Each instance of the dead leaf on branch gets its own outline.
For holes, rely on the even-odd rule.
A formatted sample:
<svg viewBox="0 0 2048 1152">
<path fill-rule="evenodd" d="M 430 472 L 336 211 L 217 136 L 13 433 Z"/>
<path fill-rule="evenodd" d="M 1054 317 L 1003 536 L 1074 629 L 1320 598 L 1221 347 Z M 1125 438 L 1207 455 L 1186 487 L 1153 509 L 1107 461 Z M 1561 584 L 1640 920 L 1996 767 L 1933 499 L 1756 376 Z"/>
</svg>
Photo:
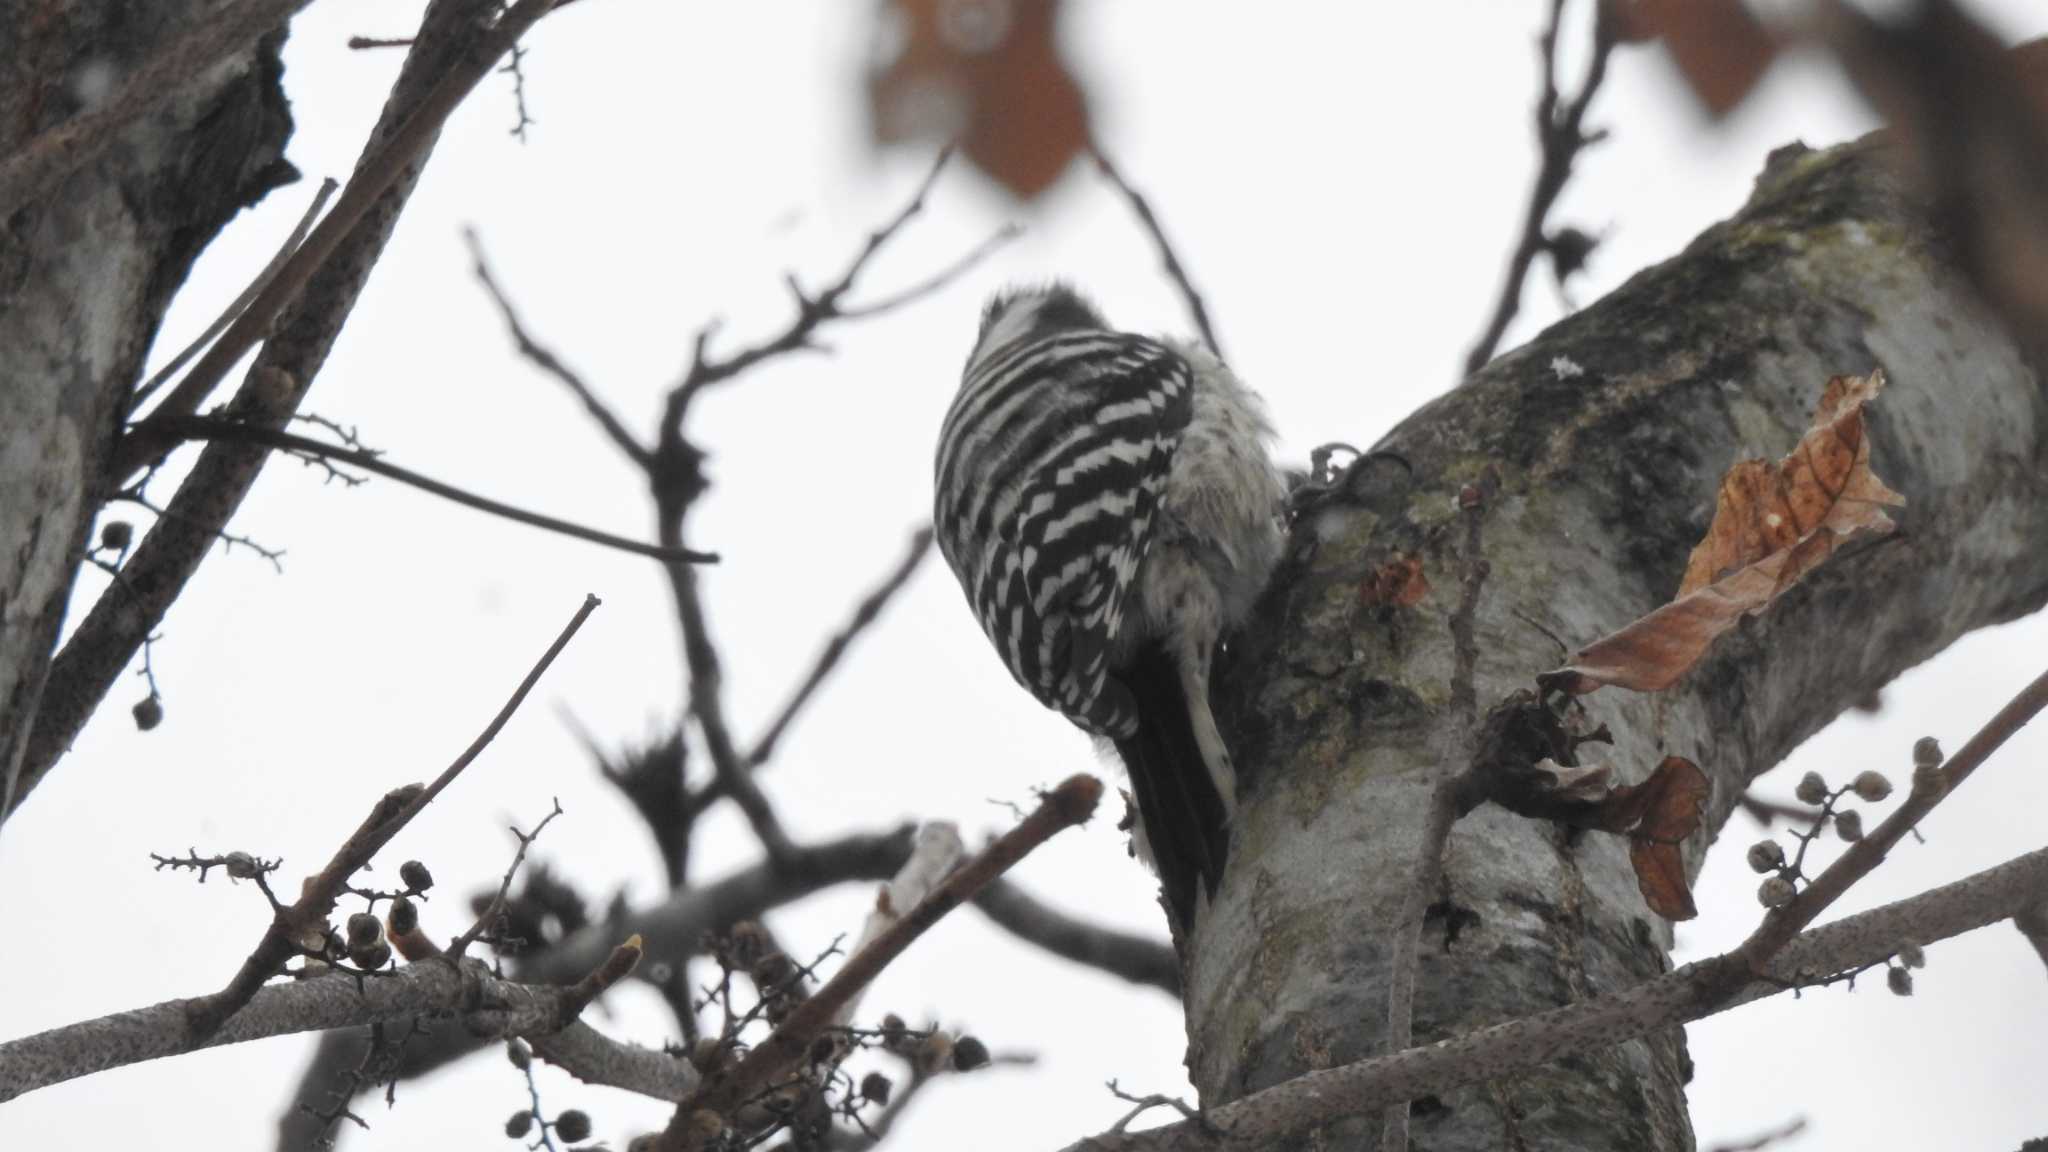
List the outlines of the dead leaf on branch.
<svg viewBox="0 0 2048 1152">
<path fill-rule="evenodd" d="M 1741 103 L 1756 86 L 1777 55 L 1778 45 L 1770 32 L 1741 0 L 1637 0 L 1613 4 L 1626 41 L 1660 40 L 1691 91 L 1714 118 L 1723 117 Z"/>
<path fill-rule="evenodd" d="M 875 34 L 879 49 L 867 80 L 871 119 L 877 144 L 911 141 L 956 142 L 976 165 L 1020 198 L 1031 199 L 1050 187 L 1086 147 L 1091 132 L 1086 97 L 1057 48 L 1060 0 L 879 0 Z"/>
<path fill-rule="evenodd" d="M 1864 377 L 1834 377 L 1827 385 L 1810 429 L 1793 452 L 1774 465 L 1760 460 L 1741 461 L 1723 478 L 1713 524 L 1692 555 L 1677 599 L 1582 649 L 1572 664 L 1539 677 L 1540 684 L 1579 695 L 1609 684 L 1647 693 L 1666 689 L 1697 664 L 1715 640 L 1747 614 L 1758 613 L 1858 533 L 1883 534 L 1895 527 L 1883 508 L 1905 503 L 1872 470 L 1862 408 L 1884 387 L 1881 370 Z"/>
<path fill-rule="evenodd" d="M 1568 720 L 1531 692 L 1516 692 L 1488 715 L 1471 772 L 1473 787 L 1467 807 L 1486 799 L 1520 815 L 1628 837 L 1630 862 L 1647 906 L 1671 921 L 1691 919 L 1698 913 L 1688 887 L 1682 853 L 1683 842 L 1699 830 L 1712 785 L 1706 775 L 1692 760 L 1668 755 L 1642 783 L 1609 786 L 1612 770 L 1603 763 L 1579 763 L 1575 753 L 1583 744 L 1612 742 L 1604 725 L 1587 733 L 1581 713 Z"/>
</svg>

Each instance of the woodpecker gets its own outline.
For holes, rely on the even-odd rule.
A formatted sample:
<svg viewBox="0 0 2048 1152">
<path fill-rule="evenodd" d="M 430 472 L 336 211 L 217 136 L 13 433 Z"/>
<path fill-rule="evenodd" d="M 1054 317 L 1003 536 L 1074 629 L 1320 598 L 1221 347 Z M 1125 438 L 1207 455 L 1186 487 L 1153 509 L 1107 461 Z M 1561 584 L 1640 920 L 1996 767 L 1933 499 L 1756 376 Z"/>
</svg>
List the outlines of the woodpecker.
<svg viewBox="0 0 2048 1152">
<path fill-rule="evenodd" d="M 1138 843 L 1159 872 L 1175 928 L 1185 932 L 1220 881 L 1236 802 L 1234 768 L 1210 707 L 1212 656 L 1222 636 L 1245 620 L 1281 556 L 1284 485 L 1268 454 L 1271 432 L 1261 402 L 1220 359 L 1193 342 L 1154 339 L 1112 329 L 1094 306 L 1066 285 L 1002 291 L 984 309 L 978 338 L 939 436 L 935 469 L 935 528 L 940 547 L 983 629 L 1015 679 L 1041 702 L 1114 746 L 1130 777 L 1140 819 Z"/>
</svg>

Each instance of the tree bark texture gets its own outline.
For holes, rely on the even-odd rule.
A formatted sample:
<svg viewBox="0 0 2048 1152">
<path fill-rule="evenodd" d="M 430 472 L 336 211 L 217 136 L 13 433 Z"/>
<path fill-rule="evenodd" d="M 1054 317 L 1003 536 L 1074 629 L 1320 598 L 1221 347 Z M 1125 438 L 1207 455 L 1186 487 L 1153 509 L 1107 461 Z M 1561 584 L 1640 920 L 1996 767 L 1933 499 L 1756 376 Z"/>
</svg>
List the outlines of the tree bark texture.
<svg viewBox="0 0 2048 1152">
<path fill-rule="evenodd" d="M 66 178 L 55 191 L 0 221 L 0 533 L 0 793 L 11 794 L 92 522 L 105 495 L 101 472 L 164 311 L 197 255 L 237 211 L 297 175 L 282 155 L 292 124 L 282 91 L 281 34 L 222 67 L 190 77 L 185 87 L 124 133 L 113 147 Z M 12 155 L 41 133 L 92 107 L 165 41 L 212 6 L 197 0 L 106 1 L 0 0 L 0 156 Z"/>
<path fill-rule="evenodd" d="M 1894 535 L 1852 547 L 1723 640 L 1700 668 L 1659 697 L 1603 689 L 1583 703 L 1613 730 L 1616 778 L 1639 780 L 1668 753 L 1695 759 L 1712 778 L 1708 833 L 1687 846 L 1692 870 L 1748 783 L 1860 697 L 1973 629 L 2026 614 L 2048 600 L 2048 408 L 2040 373 L 1972 297 L 1874 138 L 1822 152 L 1780 149 L 1740 213 L 1408 419 L 1348 475 L 1340 497 L 1305 515 L 1258 623 L 1239 640 L 1218 701 L 1237 735 L 1241 804 L 1225 883 L 1185 951 L 1190 1074 L 1208 1104 L 1384 1050 L 1390 923 L 1409 889 L 1433 780 L 1470 760 L 1478 717 L 1578 647 L 1669 599 L 1713 512 L 1719 476 L 1740 457 L 1779 457 L 1797 444 L 1828 377 L 1883 368 L 1891 383 L 1869 414 L 1875 470 L 1908 499 Z M 1643 906 L 1621 837 L 1579 834 L 1486 807 L 1456 825 L 1425 929 L 1414 1010 L 1419 1043 L 1633 986 L 1669 969 L 1670 928 Z M 1693 1142 L 1682 1089 L 1690 1069 L 1680 1029 L 1414 1106 L 1413 1142 L 1422 1149 L 1690 1149 Z M 1401 557 L 1420 558 L 1429 593 L 1412 608 L 1371 602 L 1372 574 Z M 1377 1116 L 1313 1132 L 1289 1148 L 1373 1148 Z M 1478 509 L 1460 510 L 1459 492 L 1487 492 Z"/>
</svg>

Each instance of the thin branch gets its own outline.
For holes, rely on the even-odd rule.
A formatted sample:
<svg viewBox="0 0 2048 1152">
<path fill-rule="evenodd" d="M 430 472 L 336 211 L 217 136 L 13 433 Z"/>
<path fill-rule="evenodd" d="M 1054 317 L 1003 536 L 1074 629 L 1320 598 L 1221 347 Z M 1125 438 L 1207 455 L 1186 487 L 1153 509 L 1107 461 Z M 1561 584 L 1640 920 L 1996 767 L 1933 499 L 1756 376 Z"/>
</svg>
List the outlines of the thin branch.
<svg viewBox="0 0 2048 1152">
<path fill-rule="evenodd" d="M 166 417 L 160 426 L 164 433 L 182 440 L 235 443 L 311 455 L 358 468 L 479 511 L 562 535 L 671 564 L 716 563 L 718 554 L 644 543 L 506 504 L 387 462 L 376 452 L 339 446 L 266 426 L 213 416 Z"/>
<path fill-rule="evenodd" d="M 1812 983 L 1826 975 L 1885 961 L 1907 943 L 1930 943 L 1996 923 L 2033 900 L 2048 882 L 2048 847 L 1954 883 L 1802 933 L 1754 978 L 1748 978 L 1736 952 L 1690 964 L 1614 995 L 1594 998 L 1401 1052 L 1305 1074 L 1218 1107 L 1207 1114 L 1208 1128 L 1184 1121 L 1136 1133 L 1102 1133 L 1071 1144 L 1065 1152 L 1162 1152 L 1201 1149 L 1211 1152 L 1253 1152 L 1317 1126 L 1378 1111 L 1392 1104 L 1531 1069 L 1565 1058 L 1605 1048 Z M 1732 995 L 1721 993 L 1732 971 L 1737 979 Z"/>
<path fill-rule="evenodd" d="M 128 402 L 127 412 L 131 415 L 172 376 L 225 330 L 276 277 L 290 256 L 302 243 L 327 202 L 340 186 L 332 177 L 323 179 L 313 199 L 300 219 L 271 260 L 243 290 L 200 335 L 164 365 L 133 393 Z"/>
<path fill-rule="evenodd" d="M 1200 293 L 1196 289 L 1146 198 L 1130 184 L 1099 146 L 1090 143 L 1090 153 L 1102 173 L 1123 195 L 1155 244 L 1167 275 L 1177 287 L 1203 342 L 1218 359 L 1223 359 L 1223 354 Z"/>
<path fill-rule="evenodd" d="M 931 926 L 1058 832 L 1088 820 L 1099 802 L 1102 789 L 1099 779 L 1076 774 L 1048 793 L 1032 814 L 979 855 L 952 873 L 941 885 L 863 949 L 849 958 L 834 976 L 745 1057 L 726 1077 L 679 1106 L 658 1148 L 695 1152 L 716 1134 L 695 1121 L 700 1112 L 731 1118 L 742 1104 L 797 1064 L 846 1003 Z"/>
<path fill-rule="evenodd" d="M 249 306 L 148 416 L 130 427 L 117 448 L 110 474 L 119 481 L 169 450 L 183 438 L 171 429 L 177 419 L 193 415 L 230 369 L 271 330 L 272 324 L 382 196 L 433 143 L 447 117 L 526 31 L 552 8 L 556 0 L 520 0 L 505 10 L 469 53 L 458 55 L 416 110 L 376 152 L 358 165 L 334 207 Z"/>
<path fill-rule="evenodd" d="M 612 410 L 602 402 L 581 378 L 551 351 L 533 339 L 509 299 L 495 280 L 486 261 L 479 237 L 473 229 L 465 229 L 464 236 L 472 256 L 474 274 L 497 306 L 520 352 L 542 370 L 553 376 L 573 393 L 620 451 L 644 468 L 650 462 L 652 453 L 639 443 Z"/>
<path fill-rule="evenodd" d="M 1395 923 L 1393 947 L 1389 962 L 1386 1052 L 1405 1052 L 1412 1044 L 1413 998 L 1419 963 L 1420 936 L 1426 914 L 1443 874 L 1443 858 L 1451 830 L 1460 815 L 1459 797 L 1463 790 L 1462 773 L 1442 776 L 1433 787 L 1412 880 Z M 1410 1111 L 1407 1100 L 1388 1107 L 1383 1115 L 1380 1147 L 1386 1152 L 1407 1152 Z"/>
<path fill-rule="evenodd" d="M 0 1103 L 44 1087 L 110 1069 L 214 1047 L 284 1035 L 352 1028 L 426 1017 L 459 1019 L 470 1035 L 502 1037 L 529 1033 L 537 1052 L 589 1082 L 608 1084 L 663 1100 L 681 1100 L 697 1087 L 698 1075 L 685 1059 L 607 1038 L 575 1019 L 587 999 L 581 986 L 532 985 L 500 980 L 475 959 L 458 965 L 432 960 L 408 965 L 364 983 L 334 975 L 262 987 L 244 1009 L 218 1029 L 204 1035 L 191 1027 L 194 1000 L 173 1000 L 0 1043 Z"/>
<path fill-rule="evenodd" d="M 509 890 L 531 846 L 553 820 L 564 814 L 558 798 L 554 798 L 551 811 L 529 832 L 522 832 L 516 825 L 509 828 L 519 843 L 516 852 L 491 900 L 475 919 L 471 927 L 453 940 L 446 952 L 448 956 L 459 959 L 466 954 L 468 947 L 490 929 L 504 909 Z"/>
<path fill-rule="evenodd" d="M 311 0 L 242 0 L 238 3 L 218 6 L 127 74 L 126 83 L 101 104 L 46 130 L 0 161 L 0 220 L 11 218 L 17 210 L 49 194 L 66 176 L 84 166 L 111 145 L 129 125 L 137 123 L 185 91 L 193 80 L 210 73 L 225 60 L 250 49 L 263 36 L 282 26 Z"/>
<path fill-rule="evenodd" d="M 1179 960 L 1169 943 L 1083 922 L 1035 899 L 1010 880 L 992 882 L 973 900 L 976 907 L 998 926 L 1022 940 L 1062 958 L 1119 977 L 1134 984 L 1149 986 L 1177 998 L 1181 991 Z"/>
<path fill-rule="evenodd" d="M 1875 869 L 1898 842 L 2008 739 L 2048 705 L 2048 672 L 2042 673 L 1985 724 L 1957 754 L 1940 767 L 1917 767 L 1907 798 L 1885 820 L 1850 847 L 1788 904 L 1772 910 L 1736 953 L 1751 974 L 1760 970 L 1765 962 L 1858 881 Z M 1930 740 L 1922 742 L 1939 760 L 1939 751 Z"/>
<path fill-rule="evenodd" d="M 714 768 L 715 788 L 739 807 L 775 867 L 788 863 L 794 846 L 738 750 L 723 710 L 722 663 L 710 635 L 694 567 L 671 565 L 667 570 L 682 632 L 689 677 L 689 711 L 696 719 Z M 660 530 L 665 544 L 680 546 L 680 524 L 665 517 Z"/>
<path fill-rule="evenodd" d="M 202 449 L 167 507 L 177 515 L 153 526 L 123 568 L 140 597 L 100 595 L 52 661 L 27 748 L 4 805 L 10 814 L 63 757 L 147 636 L 154 632 L 211 550 L 214 534 L 231 520 L 269 459 L 269 453 L 241 445 L 215 444 Z M 268 329 L 263 345 L 226 410 L 239 420 L 283 426 L 319 373 L 384 249 L 428 159 L 430 149 L 415 154 L 362 219 Z M 417 42 L 407 54 L 357 165 L 370 165 L 433 95 L 440 78 L 475 45 L 478 30 L 499 10 L 499 0 L 442 0 L 425 8 Z M 123 487 L 122 479 L 102 474 L 100 484 L 109 491 Z"/>
<path fill-rule="evenodd" d="M 781 334 L 719 361 L 707 357 L 708 328 L 698 334 L 692 364 L 682 382 L 671 392 L 663 420 L 664 438 L 679 437 L 683 417 L 696 395 L 704 389 L 736 377 L 766 359 L 801 349 L 815 349 L 814 333 L 824 324 L 851 316 L 873 316 L 883 309 L 873 304 L 848 310 L 841 303 L 871 259 L 895 234 L 924 209 L 927 197 L 952 155 L 953 147 L 942 149 L 908 204 L 881 228 L 871 233 L 860 251 L 836 281 L 815 295 L 806 293 L 791 274 L 787 280 L 798 314 Z M 894 303 L 906 303 L 925 294 L 919 289 L 898 297 Z M 937 279 L 938 285 L 965 268 L 962 264 Z M 993 246 L 984 243 L 983 253 Z"/>
<path fill-rule="evenodd" d="M 943 821 L 927 822 L 918 829 L 911 854 L 897 874 L 881 887 L 852 950 L 855 956 L 893 929 L 955 869 L 965 852 L 965 847 L 956 825 Z M 863 990 L 858 990 L 842 1002 L 831 1023 L 842 1027 L 848 1025 L 861 1000 Z"/>
<path fill-rule="evenodd" d="M 1557 89 L 1557 43 L 1565 0 L 1552 0 L 1549 22 L 1538 40 L 1544 81 L 1534 117 L 1542 156 L 1524 219 L 1522 234 L 1513 255 L 1492 317 L 1466 359 L 1467 376 L 1489 362 L 1519 309 L 1525 281 L 1536 256 L 1552 247 L 1544 227 L 1549 212 L 1568 181 L 1577 155 L 1603 135 L 1582 130 L 1586 111 L 1603 82 L 1618 31 L 1606 0 L 1596 0 L 1593 43 L 1587 70 L 1575 96 L 1566 101 Z"/>
<path fill-rule="evenodd" d="M 1023 227 L 1013 222 L 1004 225 L 988 238 L 947 267 L 934 274 L 925 281 L 875 301 L 860 305 L 841 305 L 838 310 L 838 318 L 848 320 L 869 318 L 897 310 L 937 292 L 964 275 L 997 249 L 1022 235 Z"/>
<path fill-rule="evenodd" d="M 831 639 L 820 653 L 809 673 L 747 756 L 746 763 L 751 768 L 758 768 L 772 756 L 775 747 L 791 723 L 830 673 L 834 670 L 855 639 L 878 619 L 882 610 L 907 583 L 929 551 L 933 538 L 933 529 L 928 525 L 914 533 L 904 554 L 888 575 L 858 605 L 851 619 Z"/>
<path fill-rule="evenodd" d="M 302 952 L 305 940 L 325 938 L 328 917 L 352 876 L 447 787 L 488 746 L 600 602 L 590 595 L 478 737 L 429 786 L 408 785 L 387 793 L 323 869 L 304 883 L 299 900 L 276 913 L 262 938 L 230 982 L 219 992 L 186 1002 L 190 1035 L 201 1043 L 245 1005 L 294 956 Z"/>
<path fill-rule="evenodd" d="M 1761 1152 L 1775 1144 L 1804 1132 L 1808 1122 L 1804 1116 L 1798 1117 L 1746 1140 L 1716 1146 L 1711 1152 Z"/>
</svg>

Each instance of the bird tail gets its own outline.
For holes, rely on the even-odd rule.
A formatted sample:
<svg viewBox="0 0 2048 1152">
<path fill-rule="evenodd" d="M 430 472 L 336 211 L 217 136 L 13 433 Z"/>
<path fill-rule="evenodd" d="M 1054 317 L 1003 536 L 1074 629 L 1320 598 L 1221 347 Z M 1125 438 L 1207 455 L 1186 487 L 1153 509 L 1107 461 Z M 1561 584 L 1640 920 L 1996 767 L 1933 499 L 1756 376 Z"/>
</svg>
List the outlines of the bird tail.
<svg viewBox="0 0 2048 1152">
<path fill-rule="evenodd" d="M 1163 643 L 1146 644 L 1135 660 L 1115 674 L 1133 696 L 1139 723 L 1135 735 L 1113 741 L 1131 781 L 1144 836 L 1161 881 L 1177 934 L 1191 927 L 1200 889 L 1213 898 L 1221 877 L 1228 846 L 1227 808 L 1205 765 L 1177 665 Z"/>
</svg>

